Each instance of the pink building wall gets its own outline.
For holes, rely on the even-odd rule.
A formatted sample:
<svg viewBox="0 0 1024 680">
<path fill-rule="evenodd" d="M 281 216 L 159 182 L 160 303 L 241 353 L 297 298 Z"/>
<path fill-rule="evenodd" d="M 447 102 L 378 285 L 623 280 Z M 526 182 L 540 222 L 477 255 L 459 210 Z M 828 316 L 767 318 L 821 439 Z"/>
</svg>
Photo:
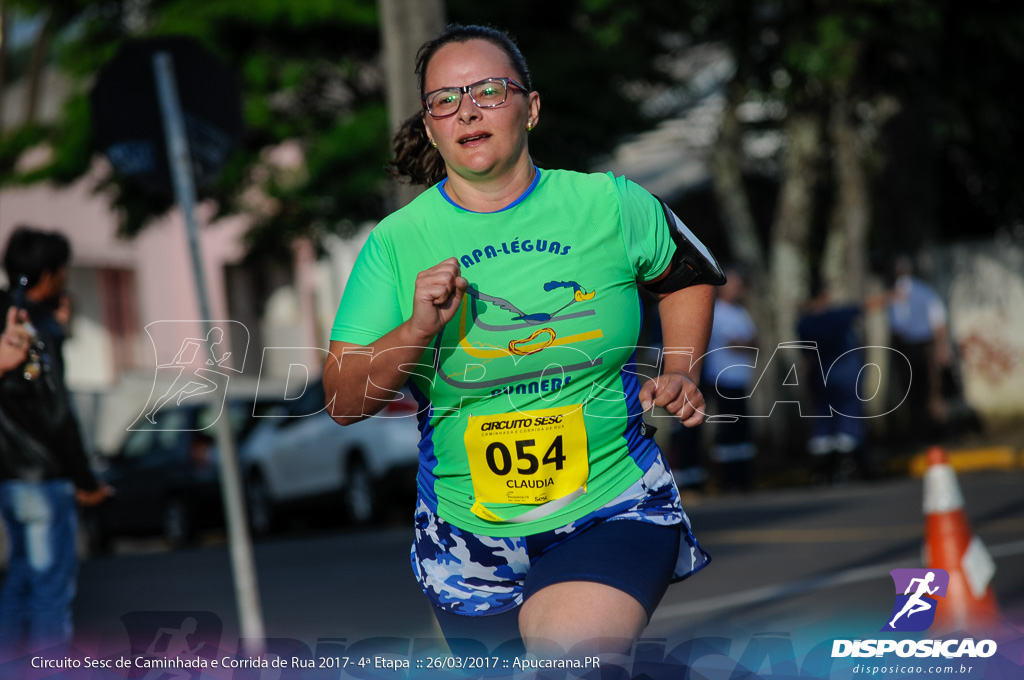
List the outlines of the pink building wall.
<svg viewBox="0 0 1024 680">
<path fill-rule="evenodd" d="M 73 321 L 74 332 L 65 348 L 68 385 L 75 392 L 93 395 L 94 407 L 82 414 L 83 426 L 103 451 L 116 446 L 128 421 L 138 414 L 153 387 L 156 357 L 177 352 L 177 348 L 154 348 L 143 329 L 151 322 L 170 320 L 196 320 L 191 337 L 201 337 L 199 308 L 184 222 L 177 209 L 151 224 L 134 240 L 119 239 L 116 234 L 117 224 L 105 198 L 91 192 L 96 178 L 92 175 L 61 189 L 45 185 L 6 188 L 0 191 L 0 247 L 4 248 L 13 230 L 20 224 L 61 231 L 70 239 L 73 251 L 71 292 L 76 311 Z M 89 284 L 102 269 L 119 269 L 134 272 L 136 320 L 133 370 L 118 369 L 126 362 L 114 354 L 127 350 L 117 346 L 102 319 L 102 301 L 96 299 L 99 288 Z M 243 254 L 240 240 L 247 225 L 244 217 L 233 217 L 201 228 L 200 242 L 212 316 L 226 320 L 228 308 L 223 266 L 239 261 Z M 202 226 L 211 212 L 209 205 L 200 209 L 199 221 Z M 167 342 L 178 343 L 178 338 L 167 338 Z"/>
</svg>

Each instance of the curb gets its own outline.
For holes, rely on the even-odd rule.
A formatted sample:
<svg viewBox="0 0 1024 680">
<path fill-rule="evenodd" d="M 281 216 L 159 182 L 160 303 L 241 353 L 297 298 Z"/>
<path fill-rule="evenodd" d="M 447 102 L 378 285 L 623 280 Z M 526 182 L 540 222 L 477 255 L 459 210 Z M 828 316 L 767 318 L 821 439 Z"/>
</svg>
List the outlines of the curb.
<svg viewBox="0 0 1024 680">
<path fill-rule="evenodd" d="M 995 446 L 964 449 L 948 450 L 949 463 L 957 473 L 985 470 L 1014 470 L 1024 467 L 1024 455 L 1019 455 L 1015 448 L 1008 446 Z M 928 466 L 926 453 L 922 452 L 914 456 L 910 461 L 909 470 L 911 476 L 915 478 L 922 478 Z"/>
</svg>

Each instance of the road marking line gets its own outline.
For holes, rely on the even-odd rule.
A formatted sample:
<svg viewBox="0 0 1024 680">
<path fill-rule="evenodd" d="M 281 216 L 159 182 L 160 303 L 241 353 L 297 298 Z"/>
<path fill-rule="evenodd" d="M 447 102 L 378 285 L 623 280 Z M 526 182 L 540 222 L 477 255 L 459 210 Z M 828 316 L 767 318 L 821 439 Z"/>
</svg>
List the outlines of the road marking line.
<svg viewBox="0 0 1024 680">
<path fill-rule="evenodd" d="M 724 544 L 764 544 L 797 543 L 852 542 L 898 537 L 921 536 L 923 529 L 921 524 L 870 528 L 800 529 L 748 530 L 737 530 L 714 532 L 700 532 L 699 539 L 705 545 Z"/>
<path fill-rule="evenodd" d="M 1015 542 L 988 547 L 989 553 L 993 558 L 1011 556 L 1024 553 L 1024 540 Z"/>
<path fill-rule="evenodd" d="M 923 524 L 908 524 L 895 526 L 877 527 L 810 529 L 738 530 L 699 532 L 700 543 L 710 546 L 716 544 L 758 544 L 856 542 L 875 540 L 882 538 L 897 538 L 920 537 L 923 533 Z M 985 534 L 1002 533 L 1014 533 L 1024 531 L 1024 519 L 1005 519 L 979 524 L 979 533 Z"/>
<path fill-rule="evenodd" d="M 920 568 L 920 559 L 908 559 L 856 568 L 793 582 L 763 586 L 725 595 L 658 607 L 652 618 L 652 623 L 696 615 L 706 615 L 711 612 L 730 609 L 792 597 L 819 590 L 858 583 L 888 575 L 889 571 L 899 568 Z M 998 558 L 1024 554 L 1024 540 L 990 547 L 989 552 L 993 558 Z"/>
</svg>

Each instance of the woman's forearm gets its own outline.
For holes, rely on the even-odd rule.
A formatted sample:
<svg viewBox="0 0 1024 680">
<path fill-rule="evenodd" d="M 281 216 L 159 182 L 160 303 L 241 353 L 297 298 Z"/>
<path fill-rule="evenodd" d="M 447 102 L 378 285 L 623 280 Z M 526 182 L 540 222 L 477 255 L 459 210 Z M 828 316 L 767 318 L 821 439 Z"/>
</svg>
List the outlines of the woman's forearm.
<svg viewBox="0 0 1024 680">
<path fill-rule="evenodd" d="M 396 395 L 408 379 L 409 373 L 400 367 L 419 363 L 425 348 L 430 346 L 432 339 L 416 334 L 406 322 L 370 345 L 364 346 L 332 341 L 329 350 L 330 354 L 324 366 L 323 381 L 327 403 L 334 420 L 342 425 L 352 424 L 372 416 L 384 408 Z"/>
<path fill-rule="evenodd" d="M 681 289 L 668 294 L 660 299 L 658 308 L 662 326 L 663 340 L 665 351 L 663 373 L 682 373 L 698 384 L 703 356 L 707 350 L 713 318 L 715 295 L 713 285 L 699 285 Z M 681 354 L 682 349 L 692 349 L 692 354 Z"/>
</svg>

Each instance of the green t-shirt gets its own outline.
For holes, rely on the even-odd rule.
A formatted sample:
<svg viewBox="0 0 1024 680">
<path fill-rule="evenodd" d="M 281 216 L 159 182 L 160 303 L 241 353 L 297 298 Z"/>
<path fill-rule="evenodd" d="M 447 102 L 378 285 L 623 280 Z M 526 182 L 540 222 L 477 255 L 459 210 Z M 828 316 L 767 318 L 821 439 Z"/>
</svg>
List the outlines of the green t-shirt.
<svg viewBox="0 0 1024 680">
<path fill-rule="evenodd" d="M 644 431 L 638 397 L 640 385 L 632 363 L 643 311 L 636 282 L 653 279 L 667 268 L 675 248 L 660 203 L 641 187 L 619 176 L 539 169 L 531 187 L 515 203 L 495 213 L 474 213 L 454 204 L 438 184 L 380 223 L 370 235 L 357 260 L 337 312 L 330 339 L 367 346 L 411 317 L 416 274 L 454 256 L 470 286 L 459 311 L 410 371 L 412 389 L 421 403 L 419 493 L 438 516 L 464 529 L 492 536 L 528 535 L 560 527 L 604 505 L 638 479 L 656 457 L 658 449 Z M 579 489 L 542 503 L 568 469 L 580 479 L 564 482 Z M 495 500 L 495 485 L 510 489 L 507 501 Z"/>
</svg>

